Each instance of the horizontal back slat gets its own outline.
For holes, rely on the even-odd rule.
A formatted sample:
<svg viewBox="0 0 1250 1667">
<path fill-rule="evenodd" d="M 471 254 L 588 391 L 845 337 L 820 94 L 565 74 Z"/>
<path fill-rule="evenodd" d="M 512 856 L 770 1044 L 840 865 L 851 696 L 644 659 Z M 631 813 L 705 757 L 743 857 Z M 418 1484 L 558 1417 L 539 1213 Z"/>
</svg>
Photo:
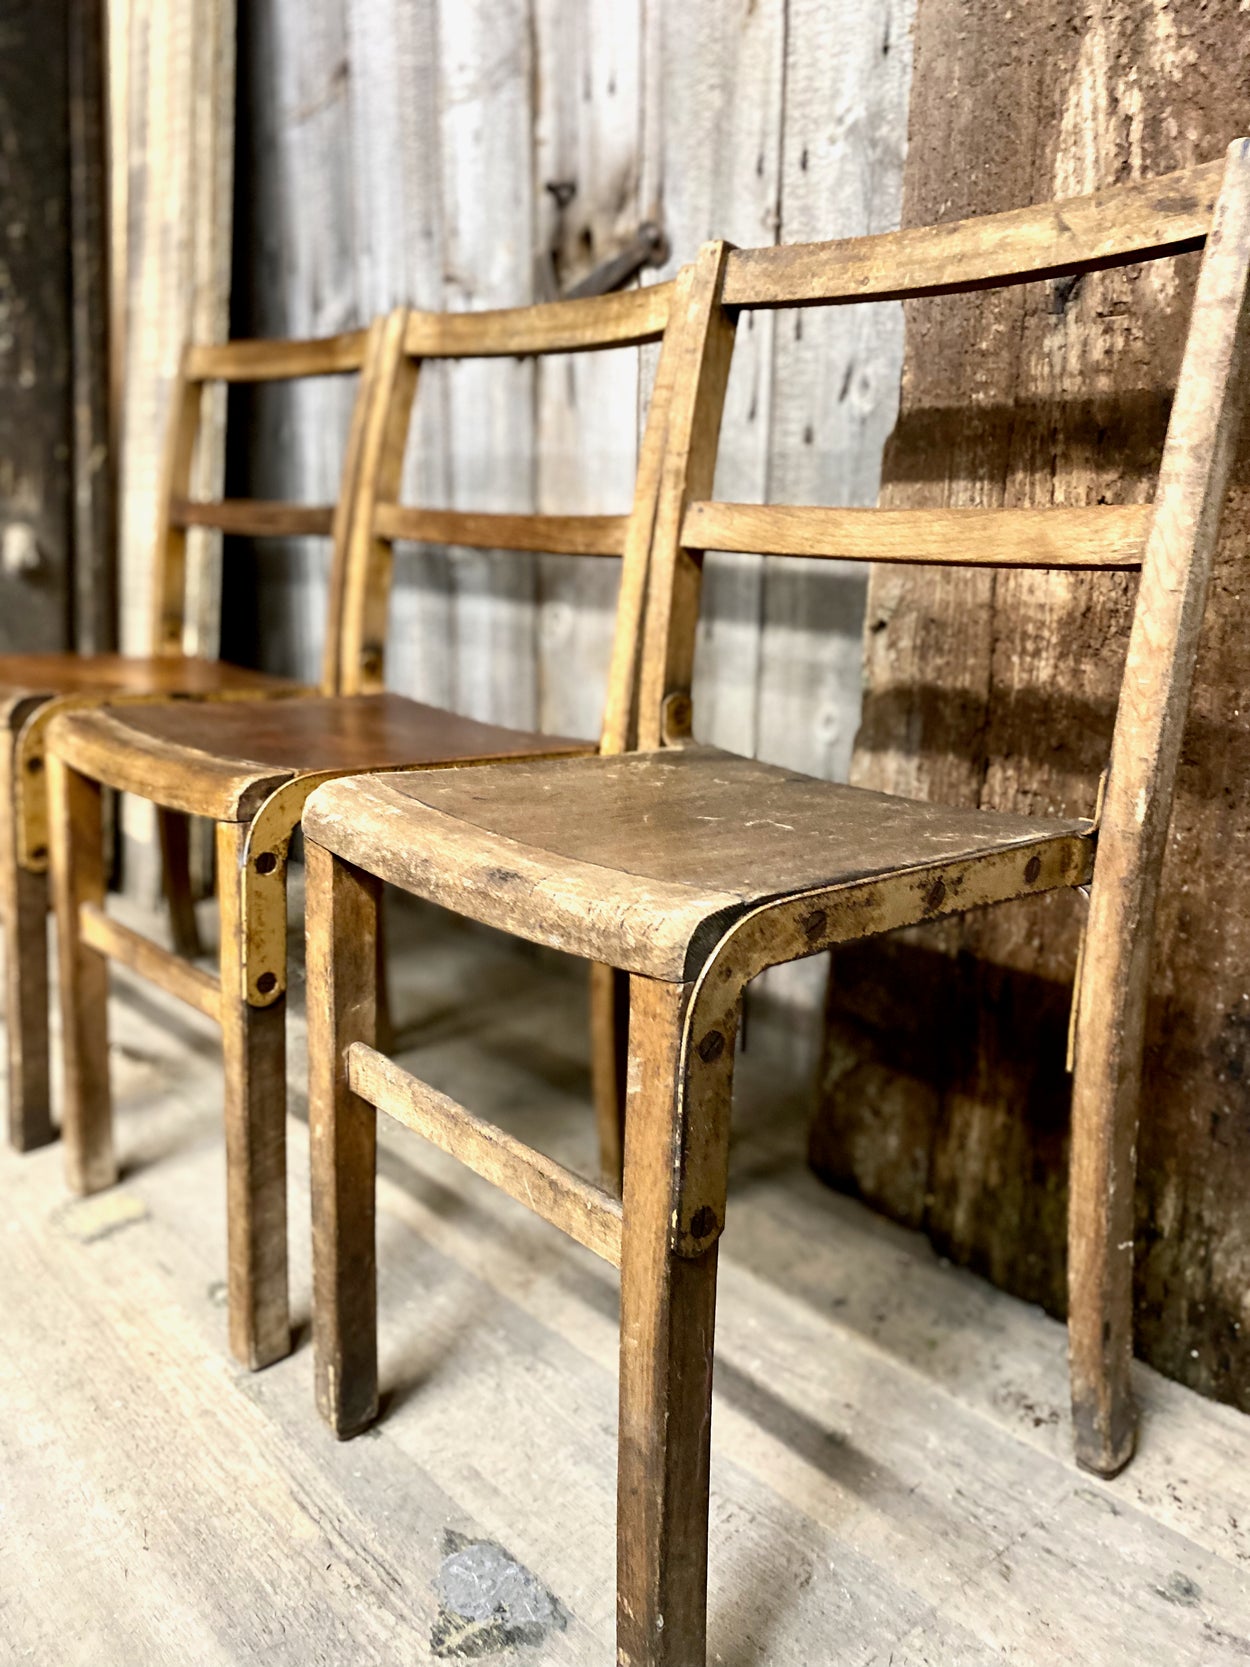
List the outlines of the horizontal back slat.
<svg viewBox="0 0 1250 1667">
<path fill-rule="evenodd" d="M 290 536 L 328 536 L 333 532 L 335 506 L 305 505 L 277 501 L 230 499 L 214 501 L 175 500 L 171 503 L 170 524 L 181 527 L 202 526 L 245 537 Z"/>
<path fill-rule="evenodd" d="M 640 344 L 661 339 L 667 322 L 673 286 L 672 280 L 607 296 L 537 304 L 533 306 L 477 312 L 447 313 L 411 312 L 404 344 L 412 357 L 506 357 L 545 353 L 587 351 Z"/>
<path fill-rule="evenodd" d="M 1056 203 L 865 238 L 733 251 L 728 256 L 722 293 L 725 304 L 760 308 L 897 299 L 1008 285 L 1129 263 L 1198 248 L 1204 243 L 1225 164 L 1222 159 L 1137 184 L 1114 187 Z"/>
<path fill-rule="evenodd" d="M 690 505 L 682 522 L 681 543 L 687 549 L 913 564 L 964 565 L 1019 568 L 1112 570 L 1139 568 L 1152 510 L 1150 505 L 992 509 L 962 508 L 891 510 L 736 504 L 702 500 Z"/>
<path fill-rule="evenodd" d="M 238 340 L 216 345 L 194 344 L 186 349 L 183 369 L 188 381 L 261 382 L 357 372 L 363 367 L 369 332 L 363 329 L 323 338 L 278 340 Z"/>
<path fill-rule="evenodd" d="M 575 555 L 618 556 L 623 553 L 628 523 L 628 516 L 562 515 L 483 513 L 423 509 L 392 504 L 378 505 L 373 524 L 377 537 L 477 548 Z"/>
</svg>

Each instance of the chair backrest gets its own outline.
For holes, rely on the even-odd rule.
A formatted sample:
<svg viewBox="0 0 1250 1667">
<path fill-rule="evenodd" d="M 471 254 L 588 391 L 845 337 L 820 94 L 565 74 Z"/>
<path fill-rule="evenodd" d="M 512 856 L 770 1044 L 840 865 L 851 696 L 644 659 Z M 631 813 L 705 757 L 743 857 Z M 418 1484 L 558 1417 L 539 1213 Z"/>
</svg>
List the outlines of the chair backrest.
<svg viewBox="0 0 1250 1667">
<path fill-rule="evenodd" d="M 372 408 L 363 445 L 357 513 L 354 520 L 340 644 L 343 692 L 372 692 L 382 686 L 394 541 L 403 539 L 478 549 L 623 559 L 601 742 L 604 751 L 620 751 L 632 742 L 647 563 L 662 456 L 664 419 L 672 383 L 671 331 L 662 351 L 638 462 L 633 505 L 628 513 L 597 515 L 504 514 L 409 506 L 399 503 L 400 479 L 420 367 L 424 361 L 536 357 L 637 346 L 662 339 L 689 280 L 688 272 L 671 281 L 601 297 L 551 302 L 513 309 L 458 313 L 407 312 L 403 327 L 403 351 L 387 363 L 391 386 Z"/>
<path fill-rule="evenodd" d="M 690 697 L 702 555 L 709 550 L 879 561 L 1032 568 L 1141 569 L 1141 575 L 1116 724 L 1100 835 L 1100 873 L 1109 843 L 1158 850 L 1169 811 L 1215 540 L 1240 414 L 1247 332 L 1247 275 L 1250 270 L 1250 140 L 1237 140 L 1222 160 L 1078 199 L 938 226 L 840 242 L 737 251 L 721 243 L 704 246 L 693 271 L 655 524 L 640 689 L 639 744 L 649 749 L 690 735 Z M 1153 503 L 1148 505 L 1003 509 L 876 510 L 719 503 L 711 499 L 720 421 L 737 317 L 743 309 L 846 304 L 975 290 L 1135 263 L 1199 249 L 1204 253 Z"/>
<path fill-rule="evenodd" d="M 391 379 L 385 355 L 401 356 L 402 314 L 398 326 L 391 318 L 379 319 L 368 327 L 330 337 L 310 339 L 237 340 L 217 345 L 191 344 L 185 349 L 172 395 L 160 491 L 152 603 L 151 652 L 162 656 L 183 652 L 186 603 L 188 530 L 196 526 L 247 537 L 326 536 L 333 542 L 329 614 L 334 628 L 327 633 L 321 685 L 330 693 L 338 687 L 338 628 L 345 586 L 349 540 L 369 411 Z M 192 500 L 190 494 L 193 461 L 201 427 L 207 385 L 287 381 L 354 374 L 359 377 L 337 501 L 329 505 L 299 504 L 277 500 Z"/>
</svg>

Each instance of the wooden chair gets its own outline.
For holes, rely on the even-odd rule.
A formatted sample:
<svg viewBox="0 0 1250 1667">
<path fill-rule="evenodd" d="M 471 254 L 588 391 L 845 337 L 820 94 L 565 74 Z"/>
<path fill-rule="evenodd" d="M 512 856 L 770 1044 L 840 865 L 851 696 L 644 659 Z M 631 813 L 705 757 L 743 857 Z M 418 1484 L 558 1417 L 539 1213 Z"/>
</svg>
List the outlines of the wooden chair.
<svg viewBox="0 0 1250 1667">
<path fill-rule="evenodd" d="M 1071 1343 L 1077 1451 L 1082 1464 L 1111 1475 L 1129 1459 L 1134 1130 L 1151 915 L 1216 528 L 1228 475 L 1245 354 L 1250 227 L 1250 142 L 1237 142 L 1225 163 L 1038 209 L 838 244 L 733 252 L 716 243 L 701 252 L 673 352 L 674 389 L 651 561 L 639 707 L 641 751 L 623 757 L 552 761 L 480 778 L 461 772 L 339 781 L 316 792 L 306 808 L 314 1235 L 314 1338 L 318 1404 L 340 1437 L 361 1430 L 377 1413 L 374 1240 L 375 1107 L 404 1122 L 622 1269 L 618 1525 L 618 1660 L 633 1667 L 693 1667 L 704 1660 L 709 1427 L 717 1247 L 724 1223 L 731 1077 L 744 986 L 760 970 L 843 942 L 1057 887 L 1093 886 L 1079 1005 L 1072 1174 Z M 709 499 L 735 319 L 743 308 L 830 304 L 979 289 L 1206 248 L 1153 506 L 896 512 L 722 504 Z M 1140 588 L 1101 818 L 1074 821 L 941 807 L 818 781 L 690 743 L 691 672 L 702 553 L 707 549 L 1011 567 L 1141 569 Z M 380 878 L 491 925 L 620 968 L 630 976 L 629 1084 L 623 1205 L 395 1067 L 373 1045 L 371 940 Z"/>
<path fill-rule="evenodd" d="M 347 526 L 363 417 L 367 359 L 380 340 L 376 328 L 310 341 L 247 341 L 186 347 L 172 392 L 155 538 L 149 653 L 142 655 L 52 653 L 0 657 L 0 719 L 5 757 L 0 767 L 0 906 L 4 921 L 10 1143 L 19 1150 L 30 1150 L 54 1138 L 49 1091 L 48 986 L 45 921 L 48 905 L 48 816 L 45 768 L 46 730 L 56 714 L 116 700 L 255 697 L 299 691 L 299 683 L 184 652 L 187 536 L 197 526 L 251 537 L 295 533 L 334 535 L 341 558 L 335 560 L 336 586 L 343 588 Z M 206 385 L 360 372 L 363 383 L 337 507 L 234 500 L 192 501 L 189 495 Z M 187 820 L 176 812 L 161 812 L 158 821 L 173 942 L 184 955 L 199 951 L 189 882 Z M 326 671 L 337 680 L 337 662 Z"/>
<path fill-rule="evenodd" d="M 633 679 L 658 473 L 661 408 L 655 401 L 632 514 L 616 516 L 487 515 L 403 508 L 396 500 L 419 365 L 425 360 L 528 356 L 616 348 L 660 339 L 675 287 L 668 283 L 629 293 L 494 312 L 439 316 L 399 309 L 385 323 L 377 360 L 376 388 L 362 442 L 351 544 L 338 616 L 331 607 L 337 677 L 347 691 L 256 705 L 151 704 L 66 714 L 48 732 L 53 864 L 64 1025 L 65 1097 L 63 1128 L 69 1184 L 80 1194 L 106 1187 L 116 1178 L 107 1059 L 107 959 L 117 959 L 219 1021 L 225 1054 L 230 1344 L 237 1358 L 256 1369 L 289 1352 L 285 1158 L 285 1022 L 288 849 L 306 798 L 315 786 L 335 776 L 369 769 L 420 768 L 594 752 L 593 743 L 513 730 L 441 710 L 380 689 L 393 539 L 418 537 L 473 547 L 624 557 L 605 747 L 619 749 L 629 740 Z M 216 979 L 110 918 L 103 909 L 100 803 L 101 783 L 216 822 L 221 971 Z"/>
</svg>

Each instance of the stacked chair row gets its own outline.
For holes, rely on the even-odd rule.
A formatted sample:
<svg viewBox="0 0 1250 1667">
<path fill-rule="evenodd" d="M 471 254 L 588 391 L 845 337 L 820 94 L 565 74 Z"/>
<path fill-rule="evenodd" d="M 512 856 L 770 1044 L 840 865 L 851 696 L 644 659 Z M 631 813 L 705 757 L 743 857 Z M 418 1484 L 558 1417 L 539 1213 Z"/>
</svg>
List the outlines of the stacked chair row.
<svg viewBox="0 0 1250 1667">
<path fill-rule="evenodd" d="M 399 309 L 366 332 L 326 341 L 191 349 L 178 393 L 158 551 L 153 656 L 143 661 L 12 662 L 4 860 L 13 1139 L 28 1146 L 49 1137 L 42 871 L 51 848 L 66 1056 L 62 1128 L 71 1187 L 90 1192 L 114 1181 L 105 1003 L 107 960 L 118 959 L 219 1021 L 226 1067 L 230 1346 L 252 1368 L 288 1352 L 284 1019 L 288 853 L 302 815 L 305 842 L 317 1404 L 337 1435 L 350 1438 L 376 1417 L 375 1112 L 393 1116 L 621 1268 L 617 1659 L 630 1667 L 698 1667 L 705 1659 L 709 1439 L 717 1252 L 724 1224 L 732 1074 L 743 990 L 759 971 L 848 941 L 1057 888 L 1085 888 L 1090 912 L 1075 1005 L 1069 1317 L 1075 1438 L 1080 1463 L 1111 1476 L 1131 1458 L 1136 1427 L 1130 1391 L 1134 1144 L 1151 925 L 1196 648 L 1244 384 L 1250 259 L 1250 143 L 1237 141 L 1222 162 L 1040 208 L 847 242 L 741 251 L 713 242 L 671 282 L 613 297 L 454 317 Z M 712 496 L 725 387 L 743 311 L 934 297 L 1198 252 L 1203 255 L 1153 504 L 1004 510 L 877 511 L 722 503 Z M 705 551 L 1010 568 L 1141 572 L 1105 790 L 1082 820 L 941 807 L 819 781 L 694 742 L 690 690 Z M 594 1070 L 605 1185 L 574 1175 L 397 1067 L 380 1028 L 378 902 L 383 883 L 592 965 Z M 616 627 L 599 745 L 497 728 L 382 691 L 393 541 L 620 558 Z M 398 488 L 420 365 L 432 359 L 565 353 L 659 342 L 661 350 L 629 513 L 588 516 L 489 515 L 403 507 Z M 330 533 L 335 543 L 322 689 L 310 692 L 181 655 L 185 530 Z M 201 382 L 357 372 L 360 379 L 340 498 L 334 509 L 186 500 Z M 138 794 L 159 807 L 176 954 L 123 927 L 105 911 L 101 789 Z M 191 815 L 216 823 L 221 952 L 217 979 L 192 964 L 185 825 Z"/>
</svg>

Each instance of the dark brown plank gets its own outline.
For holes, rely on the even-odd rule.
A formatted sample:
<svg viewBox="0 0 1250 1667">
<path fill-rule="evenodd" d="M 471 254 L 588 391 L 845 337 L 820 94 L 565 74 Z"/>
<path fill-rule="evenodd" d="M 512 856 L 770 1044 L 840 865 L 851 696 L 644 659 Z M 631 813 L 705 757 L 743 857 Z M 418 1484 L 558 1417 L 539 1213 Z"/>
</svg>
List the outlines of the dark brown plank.
<svg viewBox="0 0 1250 1667">
<path fill-rule="evenodd" d="M 0 566 L 0 648 L 66 648 L 70 629 L 72 507 L 71 340 L 67 44 L 68 0 L 17 0 L 5 10 L 4 50 L 0 55 L 0 121 L 5 137 L 3 225 L 0 229 L 0 260 L 4 273 L 4 327 L 0 334 L 0 518 L 4 554 Z"/>
<path fill-rule="evenodd" d="M 1076 941 L 1086 907 L 1077 897 L 1051 897 L 895 943 L 837 953 L 823 1096 L 812 1152 L 820 1172 L 902 1219 L 926 1227 L 943 1252 L 1057 1314 L 1065 1310 L 1068 1081 L 1062 1069 Z M 1250 825 L 1250 729 L 1242 693 L 1250 676 L 1244 559 L 1250 466 L 1244 441 L 1220 540 L 1161 893 L 1138 1164 L 1137 1351 L 1161 1369 L 1202 1390 L 1250 1407 L 1250 1342 L 1242 1315 L 1250 1230 L 1242 1203 L 1250 1170 L 1250 1120 L 1242 1112 L 1250 1076 L 1250 1015 L 1243 972 L 1250 958 L 1250 907 L 1240 866 L 1228 864 Z M 1197 263 L 1189 256 L 1161 283 L 1123 274 L 911 306 L 901 416 L 889 456 L 883 503 L 895 506 L 1145 501 L 1151 494 Z M 1250 122 L 1237 19 L 1195 12 L 1177 41 L 1145 5 L 1132 4 L 1091 24 L 1080 8 L 1053 0 L 1005 16 L 999 6 L 927 0 L 920 10 L 904 218 L 914 223 L 1043 199 L 1061 178 L 1081 186 L 1126 165 L 1125 121 L 1144 136 L 1132 166 L 1153 173 L 1214 156 Z M 865 784 L 956 803 L 1088 814 L 1106 758 L 1133 593 L 1125 581 L 1068 576 L 936 574 L 891 569 L 872 576 L 867 621 L 868 690 L 855 774 Z M 1064 127 L 1058 113 L 1094 58 L 1113 67 L 1109 82 L 1079 121 Z"/>
</svg>

